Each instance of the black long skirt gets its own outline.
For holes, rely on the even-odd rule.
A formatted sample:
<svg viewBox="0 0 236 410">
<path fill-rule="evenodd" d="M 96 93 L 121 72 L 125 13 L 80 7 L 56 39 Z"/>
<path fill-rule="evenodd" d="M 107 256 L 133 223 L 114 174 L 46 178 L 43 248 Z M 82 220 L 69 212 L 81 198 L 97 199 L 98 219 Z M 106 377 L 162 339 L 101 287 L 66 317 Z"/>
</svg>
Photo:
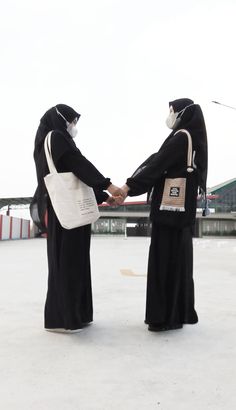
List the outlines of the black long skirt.
<svg viewBox="0 0 236 410">
<path fill-rule="evenodd" d="M 154 222 L 152 228 L 151 244 L 150 244 L 148 268 L 147 288 L 146 311 L 146 318 L 145 322 L 149 324 L 172 326 L 184 324 L 193 324 L 197 322 L 198 318 L 194 306 L 193 258 L 192 231 L 191 227 L 187 227 L 182 229 L 177 229 L 158 225 Z"/>
<path fill-rule="evenodd" d="M 92 292 L 91 283 L 90 260 L 91 225 L 87 225 L 82 227 L 69 230 L 62 228 L 51 206 L 48 206 L 48 228 L 47 243 L 48 265 L 49 272 L 48 277 L 48 288 L 45 309 L 45 328 L 54 329 L 52 328 L 76 329 L 80 328 L 86 323 L 90 323 L 93 319 Z"/>
</svg>

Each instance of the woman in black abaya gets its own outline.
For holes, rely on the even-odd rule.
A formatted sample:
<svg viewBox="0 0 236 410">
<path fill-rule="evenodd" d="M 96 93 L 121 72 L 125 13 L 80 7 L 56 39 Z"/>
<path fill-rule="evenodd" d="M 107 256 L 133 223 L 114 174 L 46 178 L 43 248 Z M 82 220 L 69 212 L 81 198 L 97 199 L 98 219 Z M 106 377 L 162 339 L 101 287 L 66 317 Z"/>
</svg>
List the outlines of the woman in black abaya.
<svg viewBox="0 0 236 410">
<path fill-rule="evenodd" d="M 112 194 L 119 194 L 119 189 L 112 184 L 109 178 L 105 178 L 95 167 L 92 163 L 87 160 L 76 146 L 73 140 L 76 134 L 76 123 L 81 115 L 68 106 L 60 104 L 48 110 L 41 119 L 36 135 L 34 153 L 38 184 L 31 206 L 31 217 L 42 232 L 47 232 L 47 249 L 49 274 L 48 279 L 48 288 L 45 309 L 45 326 L 46 330 L 69 332 L 78 331 L 86 324 L 93 320 L 93 311 L 90 266 L 90 248 L 91 224 L 70 230 L 62 228 L 56 216 L 47 193 L 43 177 L 49 173 L 44 150 L 44 140 L 49 131 L 52 131 L 51 142 L 52 157 L 58 172 L 72 172 L 88 185 L 94 189 L 98 203 L 107 202 L 112 204 L 112 198 L 104 191 L 106 190 Z M 46 228 L 45 221 L 46 209 L 48 217 L 48 223 Z"/>
<path fill-rule="evenodd" d="M 149 325 L 148 330 L 157 331 L 182 328 L 184 324 L 193 324 L 199 321 L 194 306 L 193 260 L 192 233 L 196 215 L 196 207 L 198 188 L 205 197 L 206 193 L 207 161 L 207 138 L 204 118 L 200 106 L 195 104 L 189 99 L 179 99 L 169 103 L 170 112 L 167 122 L 168 127 L 173 130 L 158 152 L 150 156 L 135 172 L 127 181 L 123 188 L 126 194 L 134 196 L 153 191 L 151 195 L 151 206 L 152 234 L 149 254 L 147 288 L 146 311 L 146 317 L 145 322 Z M 164 184 L 167 177 L 172 178 L 187 177 L 187 183 L 185 205 L 185 212 L 182 208 L 173 210 L 161 207 Z M 186 130 L 191 134 L 193 146 L 193 154 L 191 172 L 187 172 L 187 160 L 188 140 L 186 134 L 182 129 Z M 176 194 L 176 188 L 172 191 Z"/>
</svg>

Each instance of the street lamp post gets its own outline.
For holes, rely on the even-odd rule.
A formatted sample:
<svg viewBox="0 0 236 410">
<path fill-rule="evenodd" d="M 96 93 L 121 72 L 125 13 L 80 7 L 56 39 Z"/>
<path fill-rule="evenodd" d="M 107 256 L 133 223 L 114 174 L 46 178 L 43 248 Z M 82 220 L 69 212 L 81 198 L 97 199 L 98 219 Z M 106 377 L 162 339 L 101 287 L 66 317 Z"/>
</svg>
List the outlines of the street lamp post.
<svg viewBox="0 0 236 410">
<path fill-rule="evenodd" d="M 230 108 L 234 110 L 236 110 L 236 108 L 225 104 L 221 103 L 217 101 L 213 101 L 211 102 L 219 105 L 224 106 L 228 108 Z"/>
</svg>

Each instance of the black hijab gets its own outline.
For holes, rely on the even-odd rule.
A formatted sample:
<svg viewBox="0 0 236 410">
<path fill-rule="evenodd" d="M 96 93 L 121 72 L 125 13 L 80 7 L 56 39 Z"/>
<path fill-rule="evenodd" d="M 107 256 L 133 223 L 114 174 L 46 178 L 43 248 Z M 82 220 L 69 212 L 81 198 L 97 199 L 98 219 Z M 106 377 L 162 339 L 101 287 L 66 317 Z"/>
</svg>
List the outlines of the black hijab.
<svg viewBox="0 0 236 410">
<path fill-rule="evenodd" d="M 169 106 L 172 106 L 175 113 L 179 113 L 178 118 L 177 125 L 170 134 L 161 146 L 160 150 L 168 144 L 173 137 L 177 130 L 183 128 L 189 131 L 192 137 L 193 145 L 193 149 L 197 152 L 194 161 L 197 166 L 198 184 L 200 191 L 206 199 L 207 162 L 208 158 L 207 149 L 207 137 L 205 123 L 202 111 L 199 105 L 194 104 L 193 100 L 186 98 L 182 98 L 169 102 Z M 136 177 L 144 169 L 155 160 L 156 152 L 149 157 L 136 169 L 131 178 Z M 150 189 L 148 193 L 148 201 L 151 197 L 152 189 Z M 129 178 L 127 183 L 129 186 Z"/>
<path fill-rule="evenodd" d="M 46 136 L 48 132 L 54 130 L 62 132 L 67 138 L 71 139 L 70 135 L 67 131 L 67 126 L 66 122 L 63 117 L 70 123 L 76 119 L 79 119 L 80 115 L 74 110 L 70 107 L 64 104 L 59 104 L 47 111 L 43 116 L 40 121 L 40 125 L 39 126 L 36 134 L 35 141 L 34 158 L 37 157 L 38 153 L 41 151 L 42 145 Z M 61 116 L 57 111 L 63 115 Z"/>
<path fill-rule="evenodd" d="M 208 159 L 207 136 L 204 118 L 201 108 L 198 104 L 194 104 L 193 100 L 186 98 L 182 98 L 169 102 L 169 107 L 172 106 L 175 113 L 178 112 L 177 121 L 178 124 L 171 134 L 172 135 L 179 129 L 183 128 L 189 131 L 192 137 L 193 143 L 193 148 L 196 152 L 195 162 L 197 166 L 198 178 L 198 183 L 200 188 L 202 192 L 206 194 L 206 185 L 207 175 Z"/>
<path fill-rule="evenodd" d="M 64 104 L 59 104 L 47 111 L 42 117 L 35 137 L 34 154 L 38 185 L 32 201 L 30 207 L 31 216 L 34 222 L 42 232 L 46 232 L 45 218 L 45 214 L 47 207 L 47 199 L 48 197 L 44 181 L 44 177 L 48 172 L 48 168 L 44 150 L 44 141 L 49 131 L 56 131 L 57 133 L 58 141 L 65 139 L 70 145 L 73 150 L 78 150 L 73 140 L 67 130 L 67 122 L 70 123 L 75 120 L 78 120 L 80 116 L 74 109 Z M 58 148 L 60 151 L 60 144 L 58 144 Z"/>
</svg>

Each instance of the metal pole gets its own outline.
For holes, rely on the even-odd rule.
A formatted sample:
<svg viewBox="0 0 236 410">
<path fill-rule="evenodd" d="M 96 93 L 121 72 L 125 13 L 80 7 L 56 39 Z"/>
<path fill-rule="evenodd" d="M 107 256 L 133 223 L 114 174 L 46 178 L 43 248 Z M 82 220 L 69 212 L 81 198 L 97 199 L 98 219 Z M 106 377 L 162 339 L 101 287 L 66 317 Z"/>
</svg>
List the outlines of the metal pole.
<svg viewBox="0 0 236 410">
<path fill-rule="evenodd" d="M 236 108 L 222 103 L 216 101 L 213 101 L 211 102 L 219 105 L 224 106 L 226 107 L 229 108 L 236 110 Z"/>
</svg>

